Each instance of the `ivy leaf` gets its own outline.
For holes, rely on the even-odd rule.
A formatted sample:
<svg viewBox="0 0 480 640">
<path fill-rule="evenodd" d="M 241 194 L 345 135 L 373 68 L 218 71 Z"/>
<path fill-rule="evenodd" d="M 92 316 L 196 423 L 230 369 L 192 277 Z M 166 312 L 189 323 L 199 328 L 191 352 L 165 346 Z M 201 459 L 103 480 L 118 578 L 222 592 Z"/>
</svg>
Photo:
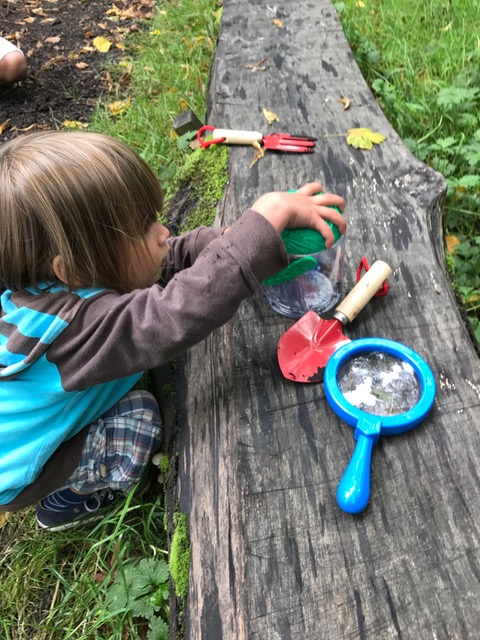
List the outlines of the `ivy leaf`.
<svg viewBox="0 0 480 640">
<path fill-rule="evenodd" d="M 379 144 L 385 140 L 386 136 L 380 133 L 374 132 L 367 128 L 355 128 L 348 130 L 347 140 L 347 144 L 353 147 L 368 150 L 373 148 L 373 144 Z"/>
</svg>

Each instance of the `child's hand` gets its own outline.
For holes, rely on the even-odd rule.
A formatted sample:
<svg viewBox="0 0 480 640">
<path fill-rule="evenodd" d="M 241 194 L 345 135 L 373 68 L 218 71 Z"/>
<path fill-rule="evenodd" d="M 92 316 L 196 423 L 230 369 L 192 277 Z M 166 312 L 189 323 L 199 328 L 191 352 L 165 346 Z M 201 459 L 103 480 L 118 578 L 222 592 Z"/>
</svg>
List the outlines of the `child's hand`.
<svg viewBox="0 0 480 640">
<path fill-rule="evenodd" d="M 342 215 L 330 207 L 337 206 L 343 213 L 345 206 L 345 202 L 343 198 L 337 195 L 328 193 L 316 194 L 324 189 L 320 183 L 313 182 L 304 185 L 295 193 L 273 192 L 261 196 L 251 207 L 266 218 L 280 233 L 286 228 L 307 228 L 316 229 L 325 239 L 327 248 L 331 248 L 334 243 L 333 233 L 325 220 L 329 220 L 338 227 L 341 234 L 346 232 L 346 222 Z"/>
</svg>

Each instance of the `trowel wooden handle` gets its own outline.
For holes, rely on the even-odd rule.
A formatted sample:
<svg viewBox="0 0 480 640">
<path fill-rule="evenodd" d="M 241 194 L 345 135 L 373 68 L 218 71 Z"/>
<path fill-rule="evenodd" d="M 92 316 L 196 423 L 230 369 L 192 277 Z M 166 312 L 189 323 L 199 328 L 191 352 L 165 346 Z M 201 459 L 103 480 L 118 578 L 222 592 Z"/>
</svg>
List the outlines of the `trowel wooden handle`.
<svg viewBox="0 0 480 640">
<path fill-rule="evenodd" d="M 255 142 L 261 142 L 263 137 L 261 133 L 253 131 L 232 130 L 224 129 L 214 129 L 212 133 L 213 139 L 226 138 L 224 141 L 225 144 L 230 144 L 249 145 Z"/>
<path fill-rule="evenodd" d="M 335 315 L 338 313 L 343 315 L 350 322 L 354 319 L 375 294 L 381 286 L 384 281 L 391 275 L 392 271 L 391 267 L 383 261 L 378 260 L 374 263 L 357 284 L 339 305 L 335 308 Z"/>
</svg>

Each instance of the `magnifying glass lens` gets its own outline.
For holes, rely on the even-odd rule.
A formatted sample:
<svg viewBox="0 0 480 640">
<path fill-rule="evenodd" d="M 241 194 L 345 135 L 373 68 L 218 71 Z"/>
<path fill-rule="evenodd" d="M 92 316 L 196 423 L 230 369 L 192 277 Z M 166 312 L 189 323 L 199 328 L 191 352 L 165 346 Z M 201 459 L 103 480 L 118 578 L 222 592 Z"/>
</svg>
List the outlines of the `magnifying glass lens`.
<svg viewBox="0 0 480 640">
<path fill-rule="evenodd" d="M 412 366 L 400 358 L 383 352 L 371 351 L 347 358 L 339 367 L 337 375 L 337 384 L 346 401 L 352 405 L 367 413 L 379 416 L 388 416 L 400 414 L 413 408 L 420 399 L 422 389 L 420 381 Z"/>
</svg>

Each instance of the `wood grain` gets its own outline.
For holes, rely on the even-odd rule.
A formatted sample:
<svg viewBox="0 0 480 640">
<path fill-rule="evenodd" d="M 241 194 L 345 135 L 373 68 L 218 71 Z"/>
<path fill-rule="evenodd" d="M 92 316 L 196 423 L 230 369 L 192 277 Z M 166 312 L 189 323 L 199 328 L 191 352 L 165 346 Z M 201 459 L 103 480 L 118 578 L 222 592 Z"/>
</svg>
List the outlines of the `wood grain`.
<svg viewBox="0 0 480 640">
<path fill-rule="evenodd" d="M 345 332 L 352 338 L 376 336 L 397 340 L 416 350 L 431 365 L 438 387 L 434 408 L 421 426 L 404 435 L 380 439 L 373 452 L 370 505 L 360 516 L 349 516 L 338 509 L 335 490 L 354 449 L 353 430 L 337 418 L 326 403 L 322 384 L 300 385 L 283 379 L 276 361 L 277 340 L 293 321 L 275 314 L 258 295 L 245 302 L 234 319 L 188 353 L 178 365 L 179 424 L 177 497 L 189 517 L 192 556 L 184 635 L 188 639 L 225 640 L 450 639 L 478 638 L 480 623 L 480 483 L 480 366 L 445 275 L 440 202 L 446 187 L 443 178 L 414 158 L 387 122 L 359 72 L 331 3 L 326 0 L 224 0 L 224 13 L 210 87 L 208 123 L 216 127 L 313 135 L 319 137 L 314 155 L 269 153 L 249 169 L 255 151 L 251 147 L 231 149 L 229 182 L 216 224 L 231 224 L 261 193 L 297 187 L 313 178 L 346 198 L 348 227 L 344 293 L 352 287 L 360 257 L 385 260 L 394 268 L 389 296 L 372 300 Z M 345 133 L 356 126 L 387 134 L 387 141 L 367 152 L 346 145 Z M 269 126 L 261 113 L 264 107 L 278 114 L 281 123 Z M 246 67 L 265 58 L 263 72 Z M 350 98 L 351 108 L 343 111 L 342 96 Z M 275 27 L 272 19 L 281 19 L 285 28 Z"/>
</svg>

